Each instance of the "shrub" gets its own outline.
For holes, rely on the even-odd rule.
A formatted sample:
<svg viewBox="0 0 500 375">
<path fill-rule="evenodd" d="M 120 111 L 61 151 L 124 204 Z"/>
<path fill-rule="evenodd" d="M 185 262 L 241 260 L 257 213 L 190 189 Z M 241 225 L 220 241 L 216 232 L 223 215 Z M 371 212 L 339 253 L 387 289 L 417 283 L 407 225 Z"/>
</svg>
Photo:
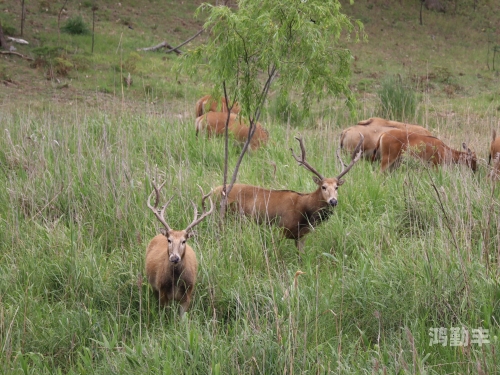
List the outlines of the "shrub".
<svg viewBox="0 0 500 375">
<path fill-rule="evenodd" d="M 293 102 L 289 99 L 288 95 L 284 93 L 279 93 L 275 99 L 271 101 L 269 109 L 270 114 L 274 117 L 285 123 L 289 121 L 291 124 L 295 124 L 300 123 L 304 121 L 304 115 L 297 104 Z"/>
<path fill-rule="evenodd" d="M 9 36 L 13 36 L 17 34 L 17 31 L 15 27 L 8 23 L 4 23 L 6 24 L 2 24 L 2 29 L 5 35 Z"/>
<path fill-rule="evenodd" d="M 67 20 L 65 24 L 62 28 L 63 32 L 65 32 L 74 35 L 83 35 L 91 33 L 89 29 L 83 20 L 82 16 L 78 15 Z"/>
<path fill-rule="evenodd" d="M 69 73 L 73 68 L 73 63 L 65 58 L 63 57 L 56 57 L 54 60 L 54 69 L 56 73 L 62 76 L 67 76 Z"/>
<path fill-rule="evenodd" d="M 389 119 L 396 119 L 402 121 L 413 118 L 415 117 L 418 101 L 416 90 L 411 85 L 409 80 L 405 80 L 399 75 L 388 78 L 384 81 L 378 93 L 380 100 L 381 106 L 378 111 L 380 116 Z"/>
</svg>

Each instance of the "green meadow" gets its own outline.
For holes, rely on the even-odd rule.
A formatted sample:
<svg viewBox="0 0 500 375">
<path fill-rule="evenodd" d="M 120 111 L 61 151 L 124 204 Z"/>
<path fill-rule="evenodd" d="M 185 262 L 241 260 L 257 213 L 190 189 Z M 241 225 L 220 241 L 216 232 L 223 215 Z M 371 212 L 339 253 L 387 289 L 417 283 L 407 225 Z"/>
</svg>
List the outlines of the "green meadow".
<svg viewBox="0 0 500 375">
<path fill-rule="evenodd" d="M 196 236 L 189 240 L 199 261 L 198 279 L 190 309 L 182 320 L 174 308 L 162 309 L 146 280 L 144 267 L 146 246 L 162 227 L 146 204 L 154 179 L 167 182 L 162 193 L 163 200 L 173 197 L 164 217 L 173 229 L 184 229 L 193 219 L 191 200 L 200 203 L 199 185 L 206 191 L 223 183 L 224 140 L 194 135 L 194 104 L 212 86 L 198 77 L 178 76 L 170 69 L 178 58 L 158 52 L 137 52 L 134 48 L 152 46 L 170 33 L 179 44 L 197 31 L 201 22 L 193 19 L 193 5 L 176 8 L 172 23 L 150 22 L 161 3 L 135 0 L 118 5 L 105 2 L 99 7 L 99 32 L 109 48 L 97 43 L 93 55 L 89 51 L 90 36 L 73 36 L 53 31 L 62 2 L 33 5 L 31 18 L 38 13 L 49 30 L 30 26 L 24 38 L 38 40 L 39 46 L 18 47 L 21 54 L 36 55 L 36 47 L 63 45 L 62 59 L 72 63 L 68 73 L 47 77 L 47 72 L 61 62 L 45 55 L 46 63 L 34 66 L 16 56 L 1 56 L 0 77 L 4 84 L 0 95 L 0 374 L 144 374 L 149 373 L 210 374 L 491 374 L 500 373 L 500 220 L 499 188 L 486 178 L 492 129 L 499 131 L 500 94 L 498 73 L 486 64 L 489 31 L 494 37 L 499 23 L 490 16 L 499 6 L 485 0 L 474 14 L 471 5 L 461 5 L 454 14 L 424 13 L 424 33 L 419 30 L 417 4 L 362 1 L 344 5 L 347 14 L 364 22 L 369 41 L 346 44 L 354 53 L 352 86 L 357 102 L 354 117 L 341 98 L 314 103 L 308 117 L 295 107 L 283 117 L 282 104 L 272 89 L 261 122 L 270 134 L 268 145 L 245 156 L 237 181 L 274 189 L 289 189 L 306 193 L 317 189 L 310 173 L 295 162 L 289 148 L 299 149 L 295 136 L 303 136 L 309 163 L 326 177 L 338 176 L 342 167 L 336 155 L 341 131 L 370 116 L 382 116 L 380 92 L 387 80 L 399 74 L 416 94 L 414 112 L 404 120 L 421 124 L 457 150 L 464 141 L 478 154 L 479 170 L 475 173 L 461 165 L 433 168 L 409 158 L 393 173 L 381 174 L 379 164 L 361 160 L 351 169 L 339 191 L 339 203 L 329 219 L 307 235 L 303 254 L 274 227 L 261 226 L 237 214 L 230 214 L 221 222 L 216 212 L 196 227 Z M 68 16 L 79 13 L 90 23 L 88 3 L 68 5 Z M 229 165 L 234 167 L 241 148 L 230 140 Z M 0 3 L 3 25 L 6 7 L 14 13 L 20 5 L 7 1 Z M 135 80 L 129 89 L 122 80 L 129 71 Z M 452 34 L 468 20 L 468 34 Z M 389 29 L 396 47 L 383 34 Z M 126 21 L 123 14 L 135 8 Z"/>
</svg>

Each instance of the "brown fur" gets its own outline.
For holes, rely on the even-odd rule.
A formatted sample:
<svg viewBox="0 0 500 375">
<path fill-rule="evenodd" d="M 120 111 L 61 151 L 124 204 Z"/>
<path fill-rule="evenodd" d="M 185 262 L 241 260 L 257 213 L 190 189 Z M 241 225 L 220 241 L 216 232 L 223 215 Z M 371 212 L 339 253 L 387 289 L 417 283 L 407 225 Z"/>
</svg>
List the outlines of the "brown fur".
<svg viewBox="0 0 500 375">
<path fill-rule="evenodd" d="M 489 161 L 490 165 L 493 159 L 493 165 L 491 170 L 488 174 L 488 177 L 495 181 L 500 175 L 500 137 L 496 137 L 496 132 L 494 129 L 492 132 L 492 141 L 490 146 Z"/>
<path fill-rule="evenodd" d="M 339 181 L 335 178 L 325 178 L 321 180 L 315 176 L 314 179 L 319 186 L 314 192 L 306 194 L 288 190 L 272 190 L 244 184 L 235 184 L 229 194 L 228 199 L 228 204 L 230 208 L 254 219 L 259 223 L 274 224 L 283 229 L 283 233 L 286 238 L 294 239 L 300 250 L 302 245 L 300 241 L 303 236 L 310 232 L 312 228 L 327 220 L 337 202 L 338 186 L 342 185 L 343 180 Z M 219 186 L 215 190 L 216 197 L 221 195 L 223 186 Z"/>
<path fill-rule="evenodd" d="M 383 172 L 389 168 L 394 169 L 401 159 L 403 152 L 407 152 L 411 147 L 411 155 L 433 164 L 435 166 L 442 164 L 457 163 L 466 164 L 474 171 L 476 170 L 477 162 L 475 153 L 467 149 L 467 152 L 463 152 L 452 149 L 446 145 L 436 137 L 421 135 L 397 129 L 394 129 L 382 134 L 379 139 L 376 150 L 374 152 L 374 159 L 378 153 L 381 159 L 381 171 Z"/>
<path fill-rule="evenodd" d="M 214 135 L 224 135 L 227 118 L 227 113 L 219 112 L 209 112 L 195 119 L 196 136 L 201 131 L 206 131 L 209 136 Z M 231 113 L 229 123 L 228 125 L 229 131 L 239 143 L 245 143 L 248 137 L 249 128 L 248 123 L 236 114 Z M 256 150 L 261 146 L 266 144 L 269 136 L 268 132 L 264 129 L 260 123 L 257 123 L 255 131 L 250 143 L 251 150 Z"/>
<path fill-rule="evenodd" d="M 196 118 L 210 111 L 215 112 L 219 111 L 227 113 L 228 111 L 226 100 L 224 97 L 221 97 L 220 100 L 216 100 L 210 95 L 205 95 L 197 101 L 196 106 Z M 231 113 L 238 114 L 241 109 L 237 101 L 233 106 Z"/>
<path fill-rule="evenodd" d="M 194 251 L 186 242 L 190 235 L 185 231 L 178 231 L 170 230 L 166 235 L 160 234 L 154 237 L 149 244 L 146 253 L 146 273 L 149 283 L 158 294 L 161 305 L 168 305 L 174 300 L 180 302 L 180 314 L 181 316 L 188 310 L 191 299 L 193 290 L 196 280 L 198 263 Z M 176 264 L 172 261 L 176 255 L 180 258 Z"/>
<path fill-rule="evenodd" d="M 374 117 L 358 122 L 358 125 L 369 126 L 377 126 L 390 127 L 397 128 L 401 130 L 405 130 L 414 133 L 425 135 L 432 136 L 432 135 L 428 130 L 423 127 L 419 125 L 404 123 L 396 121 L 388 120 L 381 118 L 375 117 Z"/>
<path fill-rule="evenodd" d="M 343 130 L 340 137 L 340 147 L 350 152 L 354 150 L 360 138 L 360 133 L 365 137 L 362 145 L 363 157 L 371 160 L 379 138 L 382 133 L 395 128 L 393 127 L 380 126 L 376 125 L 371 126 L 355 125 Z"/>
</svg>

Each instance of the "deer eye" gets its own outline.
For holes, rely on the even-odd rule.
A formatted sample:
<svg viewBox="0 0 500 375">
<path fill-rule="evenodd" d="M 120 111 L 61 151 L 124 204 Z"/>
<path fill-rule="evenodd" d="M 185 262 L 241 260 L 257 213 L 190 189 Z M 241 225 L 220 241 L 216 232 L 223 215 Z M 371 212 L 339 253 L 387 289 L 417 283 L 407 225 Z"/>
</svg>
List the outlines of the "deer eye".
<svg viewBox="0 0 500 375">
<path fill-rule="evenodd" d="M 186 240 L 182 241 L 182 242 L 183 246 L 186 242 Z"/>
<path fill-rule="evenodd" d="M 327 189 L 326 186 L 322 186 L 322 190 L 326 190 Z"/>
<path fill-rule="evenodd" d="M 339 187 L 337 186 L 336 185 L 335 190 L 338 190 Z"/>
<path fill-rule="evenodd" d="M 172 244 L 172 240 L 170 239 L 168 239 L 168 243 L 171 244 Z"/>
</svg>

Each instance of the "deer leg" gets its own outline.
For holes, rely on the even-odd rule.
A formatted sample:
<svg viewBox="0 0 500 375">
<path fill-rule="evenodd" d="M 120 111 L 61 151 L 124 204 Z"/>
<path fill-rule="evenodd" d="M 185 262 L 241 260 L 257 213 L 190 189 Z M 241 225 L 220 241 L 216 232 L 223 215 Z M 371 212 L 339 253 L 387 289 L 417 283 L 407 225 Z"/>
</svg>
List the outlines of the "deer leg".
<svg viewBox="0 0 500 375">
<path fill-rule="evenodd" d="M 162 309 L 163 308 L 167 307 L 170 305 L 171 301 L 171 299 L 169 299 L 167 293 L 160 291 L 159 294 L 159 303 Z"/>
<path fill-rule="evenodd" d="M 182 319 L 184 315 L 187 310 L 188 310 L 190 302 L 190 298 L 188 297 L 182 300 L 179 306 L 179 314 Z"/>
<path fill-rule="evenodd" d="M 299 251 L 299 255 L 304 253 L 304 240 L 299 238 L 295 240 L 296 246 Z"/>
</svg>

